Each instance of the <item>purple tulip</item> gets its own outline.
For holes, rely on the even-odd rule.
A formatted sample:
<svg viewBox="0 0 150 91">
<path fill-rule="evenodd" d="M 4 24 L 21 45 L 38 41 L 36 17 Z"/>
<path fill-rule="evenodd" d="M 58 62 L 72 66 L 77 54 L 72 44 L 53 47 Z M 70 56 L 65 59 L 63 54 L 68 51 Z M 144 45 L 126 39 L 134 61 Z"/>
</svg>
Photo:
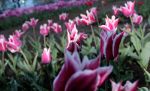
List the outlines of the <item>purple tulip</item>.
<svg viewBox="0 0 150 91">
<path fill-rule="evenodd" d="M 119 46 L 121 41 L 124 34 L 124 32 L 122 32 L 118 34 L 112 32 L 106 31 L 103 30 L 100 35 L 101 36 L 100 47 L 101 56 L 107 57 L 105 58 L 108 60 L 113 59 L 113 58 L 117 59 L 119 50 Z"/>
<path fill-rule="evenodd" d="M 54 91 L 96 91 L 98 86 L 101 86 L 107 78 L 112 71 L 113 67 L 112 66 L 104 67 L 99 67 L 100 63 L 100 56 L 97 57 L 97 58 L 90 60 L 86 57 L 84 57 L 83 61 L 81 61 L 78 53 L 76 49 L 75 50 L 72 54 L 68 51 L 66 49 L 65 56 L 65 62 L 60 71 L 58 75 L 55 79 L 53 85 L 53 87 Z"/>
</svg>

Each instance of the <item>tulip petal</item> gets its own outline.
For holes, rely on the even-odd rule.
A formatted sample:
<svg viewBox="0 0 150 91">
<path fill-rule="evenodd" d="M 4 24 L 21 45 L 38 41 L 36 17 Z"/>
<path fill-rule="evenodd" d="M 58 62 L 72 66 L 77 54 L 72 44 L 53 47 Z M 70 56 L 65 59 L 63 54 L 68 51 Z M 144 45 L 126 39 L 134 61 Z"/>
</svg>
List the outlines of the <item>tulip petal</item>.
<svg viewBox="0 0 150 91">
<path fill-rule="evenodd" d="M 61 69 L 58 75 L 54 81 L 53 86 L 54 91 L 64 91 L 65 90 L 65 86 L 70 77 L 76 72 L 80 70 L 80 68 L 77 62 L 76 63 L 76 59 L 75 61 L 74 59 L 68 51 L 66 51 L 65 55 L 66 53 L 65 58 L 65 63 Z"/>
<path fill-rule="evenodd" d="M 119 48 L 120 43 L 124 34 L 124 32 L 121 33 L 115 36 L 114 40 L 113 41 L 113 50 L 112 48 L 113 52 L 113 57 L 116 58 L 118 56 Z"/>
<path fill-rule="evenodd" d="M 138 81 L 136 81 L 133 83 L 132 83 L 129 81 L 128 80 L 124 86 L 124 90 L 127 91 L 137 91 L 138 85 Z"/>
<path fill-rule="evenodd" d="M 111 82 L 112 87 L 112 91 L 122 91 L 123 89 L 122 82 L 116 83 L 114 81 L 110 80 Z"/>
<path fill-rule="evenodd" d="M 109 66 L 107 67 L 101 67 L 97 69 L 97 71 L 101 79 L 100 80 L 99 85 L 100 87 L 111 73 L 113 69 L 113 66 Z"/>
<path fill-rule="evenodd" d="M 65 90 L 66 91 L 96 91 L 97 90 L 98 80 L 100 79 L 96 71 L 84 70 L 86 71 L 80 71 L 75 73 L 69 80 L 66 85 Z"/>
</svg>

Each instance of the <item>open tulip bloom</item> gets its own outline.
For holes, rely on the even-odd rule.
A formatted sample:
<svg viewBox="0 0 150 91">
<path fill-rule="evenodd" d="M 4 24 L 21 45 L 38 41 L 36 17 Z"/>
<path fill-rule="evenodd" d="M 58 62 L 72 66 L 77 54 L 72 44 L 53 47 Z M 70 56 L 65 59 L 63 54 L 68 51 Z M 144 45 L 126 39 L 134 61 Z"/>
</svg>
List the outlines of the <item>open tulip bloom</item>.
<svg viewBox="0 0 150 91">
<path fill-rule="evenodd" d="M 112 90 L 113 91 L 137 91 L 138 85 L 138 81 L 136 81 L 133 83 L 132 83 L 129 81 L 126 82 L 124 86 L 122 86 L 122 82 L 116 83 L 115 82 L 111 80 Z"/>
<path fill-rule="evenodd" d="M 112 66 L 100 67 L 99 68 L 100 62 L 100 56 L 97 57 L 97 58 L 90 60 L 85 56 L 83 60 L 84 61 L 81 61 L 78 53 L 76 49 L 75 50 L 72 54 L 66 50 L 65 55 L 65 62 L 60 71 L 58 75 L 55 79 L 53 85 L 53 87 L 54 91 L 96 91 L 98 86 L 101 86 L 105 81 L 112 71 L 113 67 Z"/>
</svg>

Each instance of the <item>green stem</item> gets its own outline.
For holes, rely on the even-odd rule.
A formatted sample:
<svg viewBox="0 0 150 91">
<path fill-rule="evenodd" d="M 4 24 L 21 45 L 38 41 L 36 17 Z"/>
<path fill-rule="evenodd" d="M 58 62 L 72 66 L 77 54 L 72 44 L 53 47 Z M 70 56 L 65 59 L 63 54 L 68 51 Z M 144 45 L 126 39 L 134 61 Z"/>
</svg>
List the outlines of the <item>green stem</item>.
<svg viewBox="0 0 150 91">
<path fill-rule="evenodd" d="M 29 64 L 29 62 L 26 56 L 22 50 L 20 50 L 20 52 L 23 56 L 27 64 Z"/>
<path fill-rule="evenodd" d="M 5 52 L 2 52 L 2 61 L 4 64 L 5 56 Z"/>
<path fill-rule="evenodd" d="M 34 26 L 33 29 L 34 40 L 36 40 L 36 34 Z"/>
<path fill-rule="evenodd" d="M 44 36 L 44 46 L 46 49 L 46 36 Z"/>
<path fill-rule="evenodd" d="M 134 31 L 135 28 L 132 20 L 132 17 L 130 17 L 130 19 L 132 27 L 132 31 Z"/>
<path fill-rule="evenodd" d="M 92 35 L 94 42 L 95 47 L 96 46 L 96 42 L 95 35 L 92 25 L 91 26 Z"/>
</svg>

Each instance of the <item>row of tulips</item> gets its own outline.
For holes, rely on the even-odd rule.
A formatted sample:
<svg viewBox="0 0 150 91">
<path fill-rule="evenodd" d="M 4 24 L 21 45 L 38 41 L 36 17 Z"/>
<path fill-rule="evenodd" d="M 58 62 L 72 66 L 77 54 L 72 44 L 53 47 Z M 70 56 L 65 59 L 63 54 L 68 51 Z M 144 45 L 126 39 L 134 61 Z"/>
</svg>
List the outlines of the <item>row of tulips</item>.
<svg viewBox="0 0 150 91">
<path fill-rule="evenodd" d="M 96 22 L 97 20 L 97 10 L 95 7 L 88 10 L 87 9 L 86 14 L 80 14 L 80 18 L 79 16 L 73 19 L 74 20 L 69 19 L 69 14 L 65 13 L 62 13 L 59 17 L 60 20 L 63 21 L 66 27 L 67 31 L 67 42 L 64 53 L 64 63 L 61 68 L 58 74 L 54 80 L 53 83 L 53 90 L 56 91 L 97 91 L 99 87 L 101 87 L 109 77 L 113 70 L 113 66 L 109 64 L 111 59 L 112 60 L 118 61 L 119 55 L 119 47 L 121 42 L 124 37 L 128 35 L 128 32 L 124 31 L 123 31 L 119 33 L 117 31 L 118 24 L 119 22 L 119 18 L 116 19 L 114 15 L 110 18 L 107 16 L 105 20 L 105 25 L 99 25 L 99 29 L 100 27 L 102 29 L 100 33 L 100 54 L 94 59 L 90 59 L 86 56 L 83 57 L 83 60 L 80 59 L 80 55 L 79 55 L 82 44 L 82 40 L 83 41 L 88 38 L 88 34 L 81 32 L 78 31 L 77 26 L 83 25 L 84 26 L 91 26 L 92 29 L 92 24 Z M 22 26 L 22 30 L 15 31 L 8 39 L 7 41 L 3 35 L 0 36 L 0 51 L 4 53 L 8 50 L 12 53 L 20 52 L 24 55 L 22 49 L 21 49 L 23 44 L 21 40 L 21 39 L 26 33 L 29 29 L 31 26 L 34 32 L 35 30 L 36 25 L 37 27 L 38 19 L 31 18 L 30 21 L 26 21 Z M 48 20 L 47 23 L 41 25 L 40 27 L 40 31 L 39 31 L 43 38 L 44 44 L 43 53 L 42 51 L 41 58 L 41 62 L 44 64 L 48 64 L 52 62 L 53 58 L 51 54 L 51 47 L 47 48 L 46 41 L 47 36 L 50 35 L 51 30 L 57 34 L 63 32 L 62 26 L 60 24 L 56 23 L 51 20 Z M 120 11 L 124 16 L 129 17 L 134 24 L 140 24 L 142 21 L 142 16 L 140 16 L 134 11 L 135 2 L 128 1 L 125 5 L 126 6 L 122 6 L 119 8 L 113 8 L 115 14 L 117 17 L 118 12 Z M 133 82 L 127 81 L 124 86 L 122 86 L 122 82 L 116 83 L 115 82 L 111 80 L 112 87 L 112 91 L 137 91 L 138 87 L 138 81 Z M 102 58 L 106 58 L 108 65 L 109 66 L 105 66 L 101 67 L 100 65 L 101 61 Z M 95 31 L 91 29 L 93 40 L 97 42 L 95 39 Z M 132 28 L 131 31 L 135 31 Z M 35 39 L 36 41 L 36 36 Z M 26 61 L 26 56 L 25 59 Z"/>
<path fill-rule="evenodd" d="M 54 3 L 50 4 L 52 3 L 46 5 L 42 5 L 26 8 L 18 8 L 11 10 L 12 9 L 4 11 L 1 15 L 0 13 L 0 18 L 3 19 L 1 18 L 5 18 L 9 17 L 14 16 L 18 17 L 23 15 L 24 14 L 30 14 L 36 12 L 48 11 L 52 11 L 57 10 L 63 7 L 63 8 L 72 7 L 70 6 L 75 6 L 88 5 L 88 3 L 90 3 L 86 0 L 80 0 L 76 1 L 72 0 L 65 2 L 67 1 L 59 0 L 58 2 Z M 93 0 L 89 2 L 92 4 L 94 0 Z"/>
</svg>

